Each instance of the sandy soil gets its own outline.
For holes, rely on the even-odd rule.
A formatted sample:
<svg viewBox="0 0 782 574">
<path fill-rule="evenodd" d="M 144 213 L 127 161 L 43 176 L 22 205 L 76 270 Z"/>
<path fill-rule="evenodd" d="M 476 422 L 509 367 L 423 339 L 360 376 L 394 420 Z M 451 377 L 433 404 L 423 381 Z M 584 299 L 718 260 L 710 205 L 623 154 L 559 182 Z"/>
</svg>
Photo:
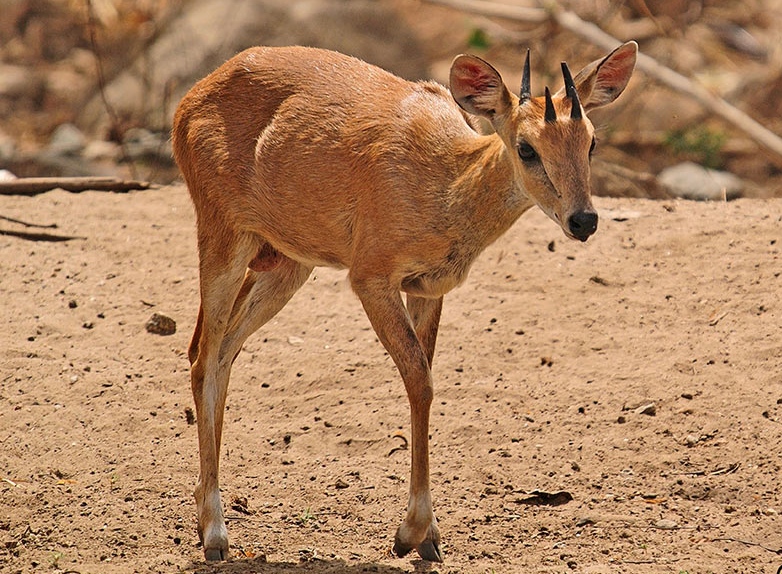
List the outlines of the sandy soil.
<svg viewBox="0 0 782 574">
<path fill-rule="evenodd" d="M 0 313 L 0 571 L 96 573 L 167 572 L 396 574 L 434 570 L 440 573 L 561 572 L 598 573 L 775 573 L 782 563 L 782 305 L 782 199 L 707 204 L 598 199 L 602 218 L 598 235 L 584 245 L 570 242 L 538 211 L 530 212 L 478 261 L 466 283 L 447 297 L 434 369 L 437 393 L 432 420 L 432 483 L 446 560 L 443 566 L 390 557 L 389 550 L 406 501 L 409 461 L 397 433 L 408 434 L 408 413 L 402 383 L 340 272 L 320 269 L 279 316 L 249 340 L 232 376 L 221 475 L 234 559 L 220 566 L 204 565 L 196 536 L 192 492 L 197 473 L 196 429 L 185 417 L 191 402 L 186 351 L 197 308 L 197 270 L 191 207 L 182 186 L 128 194 L 52 192 L 32 198 L 0 197 L 0 216 L 59 227 L 39 230 L 0 220 L 0 229 L 79 237 L 64 243 L 0 235 Z M 174 318 L 178 329 L 171 337 L 147 333 L 145 323 L 154 311 Z M 529 492 L 570 492 L 571 502 L 530 505 Z"/>
</svg>

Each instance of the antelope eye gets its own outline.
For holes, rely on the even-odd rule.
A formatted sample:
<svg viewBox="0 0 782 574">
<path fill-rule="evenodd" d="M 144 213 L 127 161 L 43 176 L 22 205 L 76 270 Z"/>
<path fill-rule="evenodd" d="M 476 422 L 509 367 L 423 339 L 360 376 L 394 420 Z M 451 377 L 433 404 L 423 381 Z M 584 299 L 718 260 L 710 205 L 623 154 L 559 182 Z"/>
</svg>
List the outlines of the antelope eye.
<svg viewBox="0 0 782 574">
<path fill-rule="evenodd" d="M 594 151 L 596 144 L 596 140 L 593 136 L 591 143 L 589 151 L 589 155 L 591 156 Z"/>
<path fill-rule="evenodd" d="M 520 143 L 518 146 L 518 153 L 521 160 L 527 162 L 534 161 L 538 159 L 538 155 L 534 148 L 530 145 L 526 143 Z"/>
</svg>

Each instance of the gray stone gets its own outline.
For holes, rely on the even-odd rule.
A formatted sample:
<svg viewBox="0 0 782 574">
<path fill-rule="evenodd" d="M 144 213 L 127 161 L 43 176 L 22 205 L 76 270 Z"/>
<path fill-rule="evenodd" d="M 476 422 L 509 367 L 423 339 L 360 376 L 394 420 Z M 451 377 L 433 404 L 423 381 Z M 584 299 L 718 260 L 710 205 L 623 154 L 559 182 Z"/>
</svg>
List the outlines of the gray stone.
<svg viewBox="0 0 782 574">
<path fill-rule="evenodd" d="M 0 162 L 8 162 L 13 159 L 16 154 L 16 144 L 13 138 L 1 130 L 0 131 Z"/>
<path fill-rule="evenodd" d="M 125 132 L 123 142 L 125 151 L 130 158 L 137 159 L 161 157 L 166 158 L 170 158 L 172 154 L 169 135 L 166 133 L 156 133 L 143 128 L 131 128 Z"/>
<path fill-rule="evenodd" d="M 115 161 L 121 156 L 121 150 L 118 144 L 109 141 L 101 140 L 93 140 L 87 143 L 81 155 L 87 160 L 103 160 L 105 159 Z"/>
<path fill-rule="evenodd" d="M 686 162 L 666 168 L 658 175 L 658 180 L 671 195 L 684 199 L 703 201 L 724 200 L 731 200 L 742 196 L 744 189 L 744 182 L 738 177 L 728 172 L 709 169 L 692 162 Z"/>
<path fill-rule="evenodd" d="M 66 123 L 58 126 L 54 131 L 50 140 L 47 151 L 51 154 L 58 155 L 74 156 L 79 155 L 86 145 L 87 141 L 85 136 L 74 124 Z"/>
<path fill-rule="evenodd" d="M 0 98 L 9 98 L 14 99 L 18 98 L 35 99 L 43 89 L 43 83 L 38 74 L 33 72 L 28 67 L 6 64 L 0 62 Z"/>
</svg>

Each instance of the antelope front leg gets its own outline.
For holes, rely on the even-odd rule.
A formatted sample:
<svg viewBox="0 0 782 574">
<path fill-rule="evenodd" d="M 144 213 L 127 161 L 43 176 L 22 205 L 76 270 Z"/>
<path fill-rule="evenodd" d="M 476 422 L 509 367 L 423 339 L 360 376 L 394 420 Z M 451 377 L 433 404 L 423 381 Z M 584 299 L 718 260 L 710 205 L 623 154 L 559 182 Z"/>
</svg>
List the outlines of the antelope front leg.
<svg viewBox="0 0 782 574">
<path fill-rule="evenodd" d="M 406 384 L 411 410 L 411 475 L 410 488 L 406 518 L 395 533 L 394 551 L 400 558 L 416 548 L 422 559 L 442 563 L 442 554 L 440 546 L 440 534 L 433 511 L 429 480 L 429 459 L 428 436 L 430 407 L 433 396 L 430 376 L 427 384 L 414 387 Z"/>
<path fill-rule="evenodd" d="M 393 552 L 402 557 L 415 548 L 423 559 L 441 562 L 440 535 L 433 512 L 429 481 L 429 444 L 428 437 L 430 408 L 433 398 L 433 388 L 428 354 L 417 335 L 408 312 L 403 303 L 400 293 L 381 281 L 358 282 L 352 277 L 354 289 L 361 301 L 375 331 L 397 366 L 404 382 L 411 409 L 411 476 L 407 515 L 396 534 Z M 439 315 L 433 312 L 430 316 Z"/>
</svg>

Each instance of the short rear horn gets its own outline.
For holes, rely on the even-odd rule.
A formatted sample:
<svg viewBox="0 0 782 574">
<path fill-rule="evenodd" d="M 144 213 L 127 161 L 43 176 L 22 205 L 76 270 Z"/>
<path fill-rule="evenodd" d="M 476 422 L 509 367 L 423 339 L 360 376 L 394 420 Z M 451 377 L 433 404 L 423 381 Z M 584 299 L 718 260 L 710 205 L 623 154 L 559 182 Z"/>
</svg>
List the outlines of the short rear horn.
<svg viewBox="0 0 782 574">
<path fill-rule="evenodd" d="M 571 100 L 571 119 L 576 120 L 582 119 L 581 107 L 576 88 L 570 71 L 566 63 L 562 61 L 561 65 L 565 84 L 566 94 Z"/>
<path fill-rule="evenodd" d="M 545 91 L 545 111 L 544 118 L 547 123 L 553 123 L 557 121 L 556 111 L 552 100 L 550 91 L 547 85 Z"/>
</svg>

